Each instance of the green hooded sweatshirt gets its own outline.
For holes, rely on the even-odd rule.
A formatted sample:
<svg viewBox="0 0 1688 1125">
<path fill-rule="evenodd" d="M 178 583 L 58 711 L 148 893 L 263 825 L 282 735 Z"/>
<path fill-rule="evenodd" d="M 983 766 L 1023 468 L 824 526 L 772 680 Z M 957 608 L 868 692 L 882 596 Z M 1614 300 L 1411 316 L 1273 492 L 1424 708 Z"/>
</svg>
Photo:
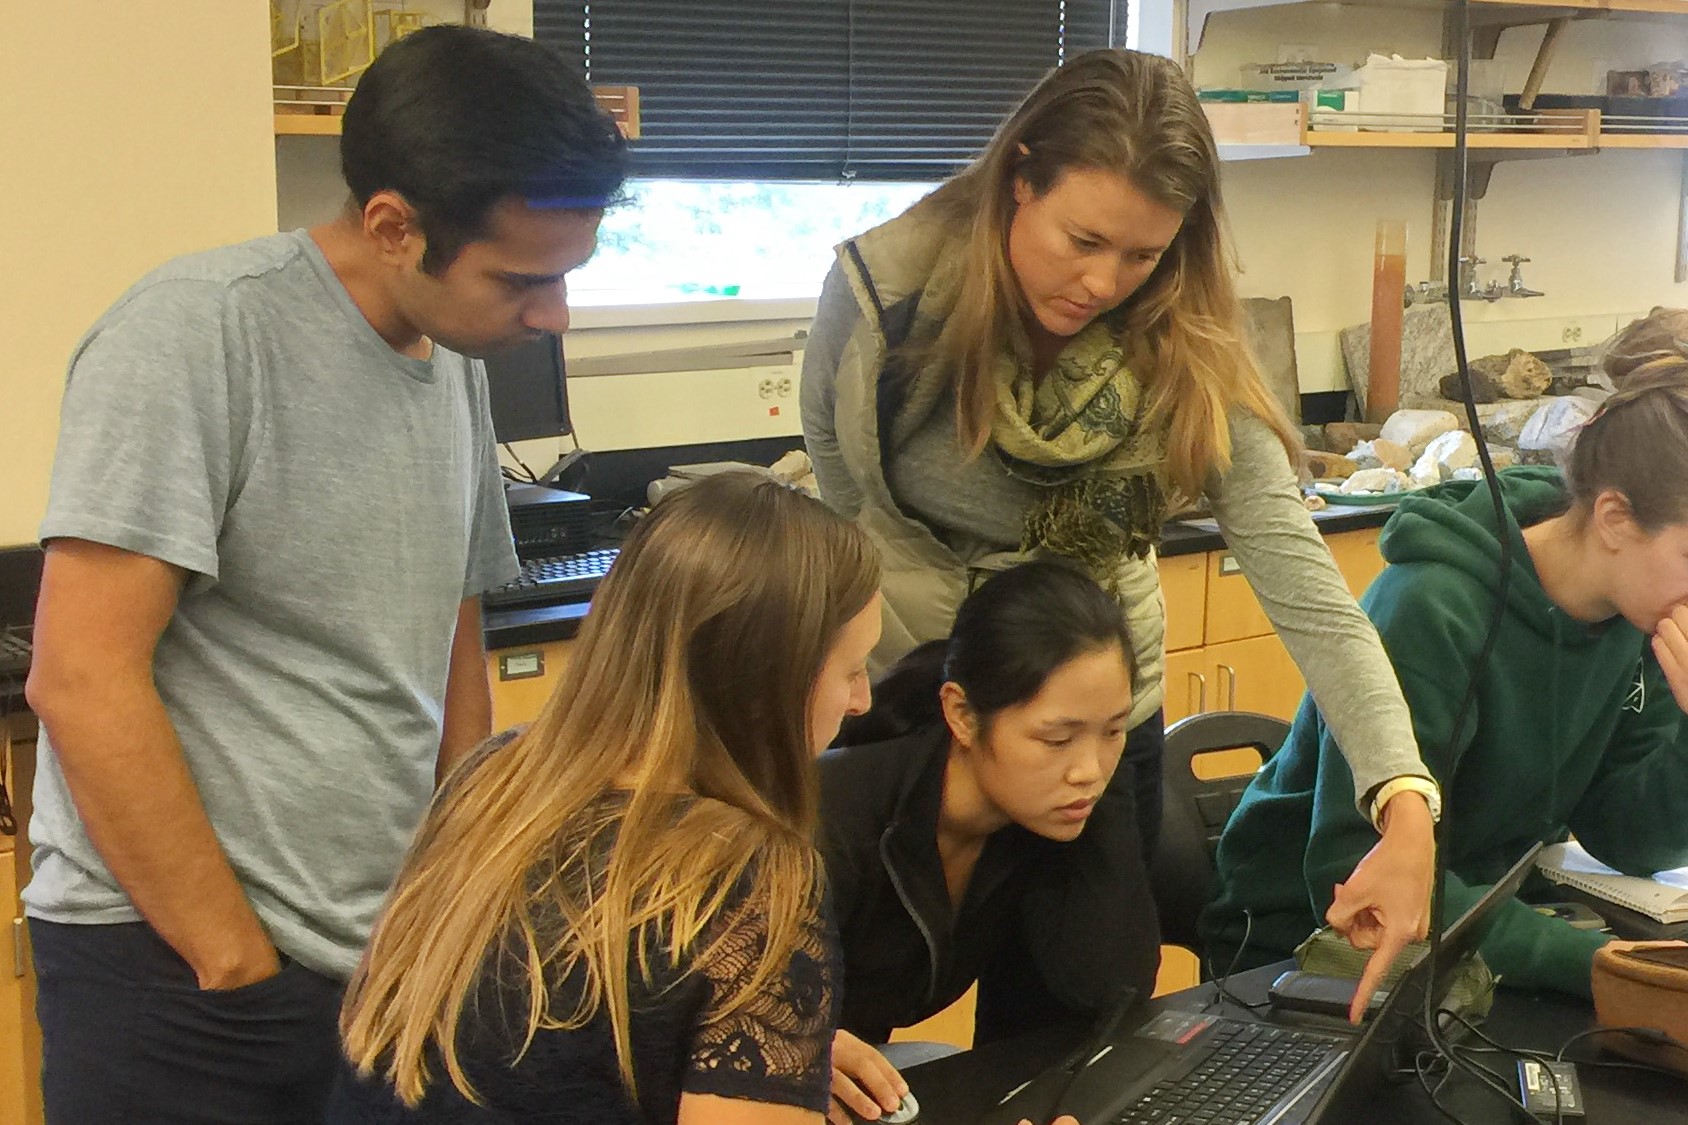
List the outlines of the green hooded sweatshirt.
<svg viewBox="0 0 1688 1125">
<path fill-rule="evenodd" d="M 1592 626 L 1576 621 L 1547 598 L 1521 537 L 1514 534 L 1505 616 L 1463 729 L 1451 728 L 1493 612 L 1501 552 L 1492 498 L 1486 483 L 1456 481 L 1404 499 L 1379 541 L 1388 566 L 1361 599 L 1397 671 L 1423 757 L 1445 790 L 1447 825 L 1446 918 L 1457 917 L 1533 843 L 1561 841 L 1569 830 L 1598 859 L 1626 873 L 1642 875 L 1688 863 L 1688 740 L 1678 740 L 1683 720 L 1644 635 L 1620 617 Z M 1217 854 L 1220 894 L 1202 918 L 1215 963 L 1226 964 L 1244 940 L 1247 912 L 1254 920 L 1239 967 L 1285 958 L 1322 921 L 1334 891 L 1378 839 L 1357 809 L 1351 774 L 1311 700 L 1304 699 L 1287 742 L 1256 776 L 1226 829 Z M 1593 952 L 1607 937 L 1579 930 L 1515 900 L 1501 909 L 1480 950 L 1491 968 L 1511 984 L 1588 996 Z M 1499 474 L 1501 493 L 1521 527 L 1564 511 L 1569 502 L 1556 469 L 1522 466 Z"/>
</svg>

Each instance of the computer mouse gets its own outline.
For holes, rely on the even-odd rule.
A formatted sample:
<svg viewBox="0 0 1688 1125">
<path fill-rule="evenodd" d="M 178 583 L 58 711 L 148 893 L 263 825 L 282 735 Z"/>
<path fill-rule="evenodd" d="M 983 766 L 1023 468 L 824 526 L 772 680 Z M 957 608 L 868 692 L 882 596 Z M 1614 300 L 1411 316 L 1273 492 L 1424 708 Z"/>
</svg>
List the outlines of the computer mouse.
<svg viewBox="0 0 1688 1125">
<path fill-rule="evenodd" d="M 880 1117 L 870 1120 L 862 1118 L 852 1111 L 850 1115 L 853 1121 L 867 1125 L 906 1125 L 917 1120 L 919 1113 L 919 1104 L 911 1092 L 902 1098 L 896 1109 L 882 1113 Z"/>
<path fill-rule="evenodd" d="M 919 1105 L 913 1094 L 904 1095 L 896 1109 L 882 1116 L 879 1120 L 882 1125 L 906 1125 L 917 1120 L 919 1115 Z"/>
</svg>

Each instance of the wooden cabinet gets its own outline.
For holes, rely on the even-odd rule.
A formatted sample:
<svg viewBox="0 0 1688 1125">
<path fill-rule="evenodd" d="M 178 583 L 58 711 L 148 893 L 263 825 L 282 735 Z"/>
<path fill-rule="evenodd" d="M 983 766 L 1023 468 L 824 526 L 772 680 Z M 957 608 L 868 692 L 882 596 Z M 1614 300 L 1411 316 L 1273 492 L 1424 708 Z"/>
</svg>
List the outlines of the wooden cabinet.
<svg viewBox="0 0 1688 1125">
<path fill-rule="evenodd" d="M 1167 617 L 1164 705 L 1166 723 L 1206 710 L 1251 710 L 1292 720 L 1306 688 L 1300 672 L 1276 634 L 1230 552 L 1219 550 L 1164 559 L 1159 563 Z M 1384 567 L 1377 545 L 1379 528 L 1330 534 L 1325 540 L 1351 591 L 1359 595 Z"/>
<path fill-rule="evenodd" d="M 549 698 L 568 659 L 573 640 L 560 640 L 540 644 L 495 650 L 488 653 L 488 670 L 493 702 L 493 730 L 499 731 L 532 721 Z"/>
<path fill-rule="evenodd" d="M 41 1120 L 38 1106 L 32 1106 L 32 1096 L 38 1081 L 31 1065 L 32 1054 L 28 1041 L 34 1031 L 33 989 L 26 988 L 27 953 L 21 908 L 19 904 L 14 852 L 7 838 L 0 853 L 0 902 L 4 903 L 4 933 L 0 935 L 0 1125 L 33 1125 Z"/>
<path fill-rule="evenodd" d="M 1159 565 L 1161 586 L 1166 607 L 1165 647 L 1169 652 L 1198 647 L 1204 643 L 1207 577 L 1207 556 L 1204 552 L 1161 559 Z"/>
<path fill-rule="evenodd" d="M 1209 696 L 1209 709 L 1253 711 L 1292 719 L 1306 689 L 1298 668 L 1277 636 L 1268 634 L 1209 646 L 1205 650 L 1211 686 Z"/>
<path fill-rule="evenodd" d="M 1206 621 L 1204 643 L 1208 645 L 1247 638 L 1262 636 L 1272 632 L 1272 626 L 1234 556 L 1229 551 L 1215 551 L 1207 553 Z"/>
<path fill-rule="evenodd" d="M 0 766 L 12 797 L 19 834 L 15 837 L 0 836 L 0 995 L 0 1125 L 39 1125 L 43 1120 L 40 1086 L 40 1036 L 35 1014 L 35 987 L 19 890 L 28 877 L 27 823 L 30 811 L 29 796 L 34 774 L 34 721 L 15 717 L 0 719 L 0 724 L 10 724 L 0 735 Z"/>
<path fill-rule="evenodd" d="M 1169 724 L 1187 716 L 1209 709 L 1211 685 L 1205 650 L 1198 648 L 1166 653 L 1164 680 L 1163 708 L 1165 722 Z"/>
<path fill-rule="evenodd" d="M 1378 544 L 1382 528 L 1371 528 L 1337 534 L 1327 538 L 1327 544 L 1338 567 L 1355 597 L 1362 595 L 1376 577 L 1385 567 Z"/>
</svg>

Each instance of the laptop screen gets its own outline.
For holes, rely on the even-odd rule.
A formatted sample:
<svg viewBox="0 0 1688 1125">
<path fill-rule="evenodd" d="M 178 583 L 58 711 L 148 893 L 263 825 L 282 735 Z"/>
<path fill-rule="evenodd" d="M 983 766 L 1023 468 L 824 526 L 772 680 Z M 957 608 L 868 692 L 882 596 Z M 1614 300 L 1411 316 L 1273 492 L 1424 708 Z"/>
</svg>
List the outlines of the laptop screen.
<svg viewBox="0 0 1688 1125">
<path fill-rule="evenodd" d="M 1421 1019 L 1427 992 L 1439 998 L 1445 996 L 1463 960 L 1477 948 L 1497 907 L 1514 896 L 1533 867 L 1541 845 L 1533 845 L 1517 863 L 1445 931 L 1432 976 L 1427 956 L 1403 973 L 1328 1086 L 1308 1121 L 1333 1123 L 1363 1120 L 1362 1107 L 1368 1106 L 1378 1085 L 1390 1079 L 1398 1071 L 1401 1050 L 1423 1041 Z"/>
</svg>

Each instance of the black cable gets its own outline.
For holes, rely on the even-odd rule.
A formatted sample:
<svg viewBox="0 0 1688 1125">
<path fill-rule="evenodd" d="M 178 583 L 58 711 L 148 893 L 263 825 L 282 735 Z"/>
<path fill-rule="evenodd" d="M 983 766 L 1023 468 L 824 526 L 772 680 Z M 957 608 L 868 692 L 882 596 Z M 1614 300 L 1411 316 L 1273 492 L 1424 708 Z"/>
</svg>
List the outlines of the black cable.
<svg viewBox="0 0 1688 1125">
<path fill-rule="evenodd" d="M 1202 958 L 1203 965 L 1210 979 L 1215 983 L 1215 999 L 1204 1006 L 1204 1013 L 1216 1002 L 1224 1001 L 1251 1012 L 1259 1011 L 1270 1007 L 1269 1002 L 1249 1003 L 1237 997 L 1227 989 L 1226 982 L 1236 971 L 1246 950 L 1251 943 L 1252 929 L 1254 923 L 1251 909 L 1245 909 L 1245 931 L 1241 942 L 1223 975 L 1214 974 L 1209 950 L 1204 947 Z"/>
<path fill-rule="evenodd" d="M 1499 545 L 1499 571 L 1492 612 L 1483 641 L 1470 670 L 1466 686 L 1450 729 L 1446 778 L 1442 785 L 1443 810 L 1435 832 L 1436 855 L 1426 971 L 1431 984 L 1424 997 L 1423 1024 L 1433 1047 L 1462 1069 L 1478 1069 L 1453 1054 L 1453 1045 L 1444 1037 L 1436 1012 L 1441 1000 L 1434 986 L 1446 911 L 1445 888 L 1453 808 L 1452 791 L 1459 760 L 1458 743 L 1477 693 L 1480 678 L 1492 655 L 1504 617 L 1512 567 L 1513 525 L 1482 430 L 1465 345 L 1458 283 L 1460 250 L 1469 188 L 1468 99 L 1471 59 L 1469 0 L 1453 0 L 1457 51 L 1453 156 L 1454 170 L 1448 246 L 1449 314 L 1461 393 L 1479 461 L 1494 504 Z"/>
<path fill-rule="evenodd" d="M 526 464 L 514 450 L 510 442 L 504 442 L 500 444 L 504 450 L 521 469 L 525 476 L 518 476 L 506 468 L 504 474 L 511 479 L 526 483 L 537 484 L 539 479 L 532 469 Z"/>
<path fill-rule="evenodd" d="M 1441 1103 L 1439 1096 L 1450 1075 L 1443 1059 L 1433 1051 L 1420 1051 L 1414 1055 L 1414 1072 L 1431 1105 L 1439 1114 L 1458 1125 L 1470 1125 Z M 1444 1063 L 1440 1078 L 1433 1090 L 1429 1084 L 1427 1069 L 1425 1065 L 1426 1058 L 1433 1063 Z"/>
<path fill-rule="evenodd" d="M 1604 1034 L 1626 1034 L 1657 1046 L 1670 1046 L 1688 1054 L 1688 1044 L 1656 1028 L 1637 1026 L 1599 1027 L 1587 1029 L 1572 1036 L 1562 1045 L 1554 1057 L 1556 1061 L 1572 1061 L 1581 1064 L 1627 1069 L 1639 1069 L 1680 1078 L 1684 1076 L 1679 1072 L 1638 1062 L 1620 1062 L 1599 1060 L 1566 1060 L 1565 1055 L 1571 1045 L 1581 1040 Z"/>
<path fill-rule="evenodd" d="M 1489 1051 L 1510 1055 L 1522 1059 L 1529 1059 L 1545 1064 L 1561 1060 L 1543 1051 L 1525 1048 L 1512 1048 L 1498 1042 L 1462 1014 L 1450 1009 L 1441 1009 L 1439 1014 L 1450 1016 L 1478 1038 L 1489 1045 Z M 1467 1062 L 1468 1066 L 1493 1079 L 1492 1086 L 1497 1092 L 1504 1094 L 1509 1103 L 1533 1119 L 1541 1120 L 1524 1102 L 1520 1096 L 1514 1095 L 1505 1078 L 1479 1065 Z M 1555 1083 L 1555 1100 L 1554 1125 L 1563 1125 L 1563 1107 L 1558 1099 L 1557 1079 L 1549 1070 L 1550 1076 Z M 1484 1050 L 1461 1045 L 1451 1045 L 1452 1050 L 1469 1054 L 1480 1053 Z"/>
</svg>

